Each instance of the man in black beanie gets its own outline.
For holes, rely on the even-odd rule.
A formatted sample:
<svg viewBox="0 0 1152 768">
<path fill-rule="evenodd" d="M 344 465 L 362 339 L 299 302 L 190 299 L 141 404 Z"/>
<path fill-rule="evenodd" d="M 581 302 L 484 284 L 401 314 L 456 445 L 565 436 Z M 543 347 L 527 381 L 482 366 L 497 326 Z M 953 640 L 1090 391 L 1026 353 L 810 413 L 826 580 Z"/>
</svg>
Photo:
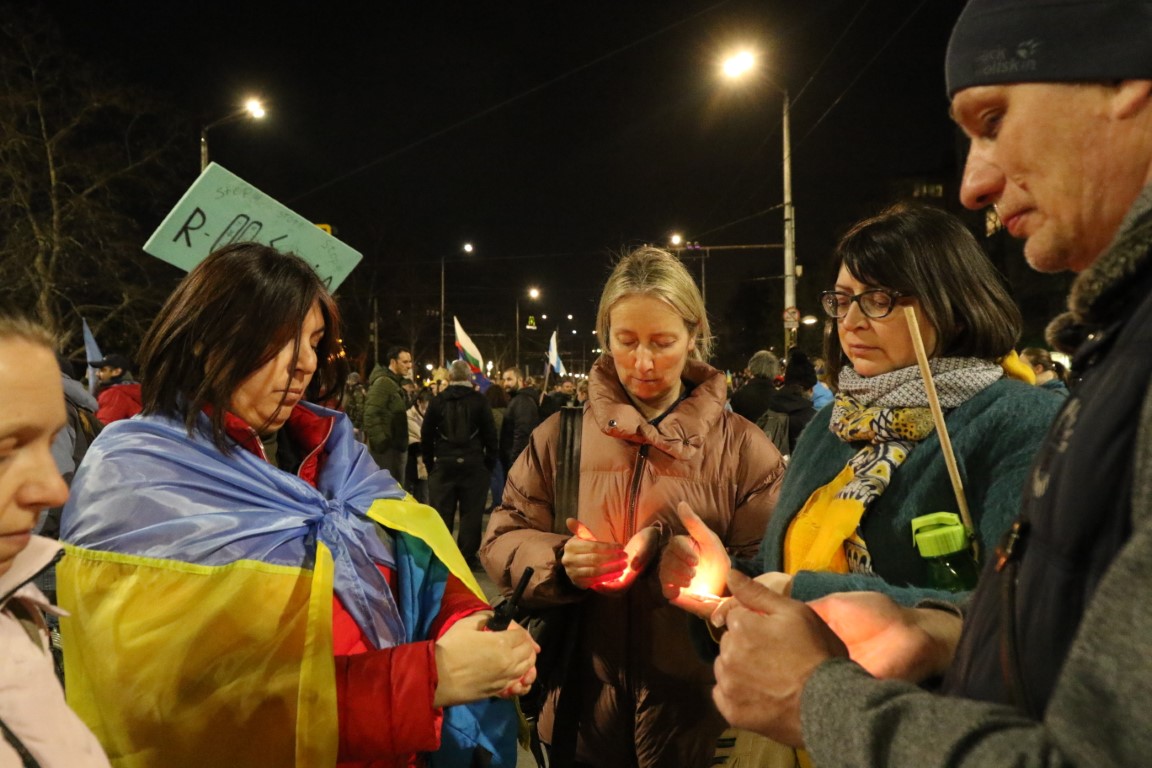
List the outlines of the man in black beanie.
<svg viewBox="0 0 1152 768">
<path fill-rule="evenodd" d="M 717 705 L 730 723 L 807 749 L 817 766 L 1136 766 L 1152 764 L 1152 395 L 1152 4 L 1139 0 L 973 0 L 959 17 L 949 45 L 946 70 L 953 117 L 971 140 L 960 196 L 970 209 L 994 206 L 1010 234 L 1026 240 L 1025 257 L 1037 271 L 1078 271 L 1066 312 L 1049 327 L 1049 342 L 1073 354 L 1073 371 L 1080 377 L 1036 459 L 1018 522 L 997 552 L 981 552 L 985 566 L 977 590 L 961 616 L 935 606 L 901 607 L 874 593 L 832 596 L 808 606 L 783 598 L 733 572 L 729 583 L 735 598 L 716 612 L 728 627 L 715 668 Z M 916 686 L 927 681 L 946 696 Z"/>
</svg>

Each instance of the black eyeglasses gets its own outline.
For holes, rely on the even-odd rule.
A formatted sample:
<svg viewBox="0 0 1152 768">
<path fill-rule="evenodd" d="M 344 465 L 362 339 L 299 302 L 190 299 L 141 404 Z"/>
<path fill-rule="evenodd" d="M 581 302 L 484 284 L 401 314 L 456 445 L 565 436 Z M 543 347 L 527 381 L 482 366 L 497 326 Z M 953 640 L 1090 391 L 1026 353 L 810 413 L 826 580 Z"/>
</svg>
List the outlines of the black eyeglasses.
<svg viewBox="0 0 1152 768">
<path fill-rule="evenodd" d="M 900 292 L 886 289 L 870 289 L 854 295 L 839 291 L 826 291 L 821 294 L 820 301 L 827 315 L 839 319 L 845 317 L 852 303 L 856 302 L 865 316 L 872 319 L 881 319 L 888 316 L 896 305 L 897 300 L 908 295 Z"/>
</svg>

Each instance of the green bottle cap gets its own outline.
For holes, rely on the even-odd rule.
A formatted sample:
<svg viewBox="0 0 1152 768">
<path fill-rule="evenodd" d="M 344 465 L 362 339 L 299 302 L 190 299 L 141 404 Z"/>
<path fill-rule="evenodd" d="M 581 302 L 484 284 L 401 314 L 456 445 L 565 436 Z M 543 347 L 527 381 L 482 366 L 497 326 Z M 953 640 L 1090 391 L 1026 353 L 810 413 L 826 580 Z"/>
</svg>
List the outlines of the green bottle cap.
<svg viewBox="0 0 1152 768">
<path fill-rule="evenodd" d="M 950 512 L 937 512 L 913 518 L 911 524 L 915 546 L 919 549 L 921 556 L 926 558 L 944 556 L 964 550 L 968 545 L 968 536 L 958 515 Z"/>
</svg>

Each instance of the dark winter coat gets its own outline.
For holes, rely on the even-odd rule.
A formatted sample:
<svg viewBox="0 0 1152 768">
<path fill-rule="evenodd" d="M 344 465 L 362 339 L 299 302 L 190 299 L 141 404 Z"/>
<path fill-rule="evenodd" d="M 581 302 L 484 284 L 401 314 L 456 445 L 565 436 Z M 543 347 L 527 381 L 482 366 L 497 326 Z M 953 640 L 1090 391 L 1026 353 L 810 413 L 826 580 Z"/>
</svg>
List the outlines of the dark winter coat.
<svg viewBox="0 0 1152 768">
<path fill-rule="evenodd" d="M 734 412 L 755 423 L 764 412 L 769 408 L 768 401 L 777 391 L 772 379 L 758 376 L 752 378 L 732 395 L 731 406 Z"/>
<path fill-rule="evenodd" d="M 421 428 L 421 453 L 428 471 L 432 471 L 436 462 L 447 460 L 458 460 L 482 462 L 491 470 L 498 458 L 498 443 L 494 420 L 491 408 L 482 394 L 472 388 L 470 382 L 450 385 L 428 405 Z M 445 411 L 450 403 L 462 403 L 466 408 L 470 439 L 462 443 L 448 439 L 451 435 L 445 424 Z"/>
<path fill-rule="evenodd" d="M 806 392 L 797 385 L 791 383 L 776 391 L 767 400 L 767 409 L 788 415 L 788 426 L 789 446 L 795 447 L 803 430 L 816 414 L 812 401 Z"/>
<path fill-rule="evenodd" d="M 367 398 L 364 406 L 363 429 L 371 451 L 382 452 L 390 449 L 403 452 L 407 450 L 407 405 L 402 387 L 402 378 L 386 366 L 377 365 L 371 373 Z"/>
<path fill-rule="evenodd" d="M 528 444 L 530 435 L 540 422 L 540 413 L 539 408 L 540 394 L 537 389 L 530 387 L 522 387 L 512 394 L 501 426 L 500 443 L 500 455 L 505 471 L 509 470 L 517 458 Z"/>
</svg>

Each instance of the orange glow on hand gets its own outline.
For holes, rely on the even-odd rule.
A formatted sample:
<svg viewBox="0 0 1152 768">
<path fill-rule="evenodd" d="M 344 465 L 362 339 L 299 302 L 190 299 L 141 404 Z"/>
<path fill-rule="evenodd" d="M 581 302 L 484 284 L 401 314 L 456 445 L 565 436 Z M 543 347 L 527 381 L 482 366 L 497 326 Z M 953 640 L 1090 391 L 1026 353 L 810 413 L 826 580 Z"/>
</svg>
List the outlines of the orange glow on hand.
<svg viewBox="0 0 1152 768">
<path fill-rule="evenodd" d="M 601 581 L 598 586 L 611 588 L 625 585 L 632 579 L 634 572 L 630 566 L 626 566 L 624 570 L 619 576 Z"/>
<path fill-rule="evenodd" d="M 725 590 L 726 572 L 725 564 L 712 563 L 702 560 L 696 567 L 694 576 L 690 584 L 684 591 L 692 594 L 712 596 L 720 595 Z"/>
<path fill-rule="evenodd" d="M 599 584 L 602 586 L 611 587 L 624 586 L 628 584 L 638 575 L 631 565 L 634 561 L 641 547 L 641 542 L 635 537 L 624 546 L 624 552 L 627 558 L 627 564 L 621 574 L 615 578 L 607 579 Z"/>
</svg>

